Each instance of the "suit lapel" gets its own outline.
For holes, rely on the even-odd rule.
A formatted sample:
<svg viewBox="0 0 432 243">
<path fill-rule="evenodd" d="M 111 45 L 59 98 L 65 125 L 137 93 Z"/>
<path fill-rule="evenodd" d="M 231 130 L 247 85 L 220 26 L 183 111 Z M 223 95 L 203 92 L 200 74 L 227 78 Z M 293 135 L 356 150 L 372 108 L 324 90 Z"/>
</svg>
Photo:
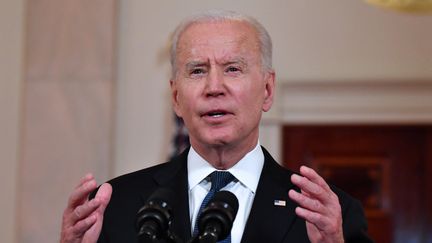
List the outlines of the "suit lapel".
<svg viewBox="0 0 432 243">
<path fill-rule="evenodd" d="M 263 242 L 271 242 L 273 243 L 282 242 L 297 217 L 294 210 L 296 206 L 288 197 L 288 191 L 294 186 L 290 181 L 291 172 L 279 166 L 267 151 L 263 147 L 265 161 L 252 207 L 242 238 L 242 243 Z"/>
<path fill-rule="evenodd" d="M 191 227 L 189 209 L 188 189 L 187 170 L 187 156 L 189 149 L 186 149 L 183 153 L 178 156 L 168 163 L 168 169 L 162 170 L 154 175 L 154 179 L 160 187 L 166 187 L 171 189 L 175 194 L 175 202 L 172 206 L 173 219 L 171 229 L 176 235 L 182 239 L 189 239 L 191 236 Z"/>
</svg>

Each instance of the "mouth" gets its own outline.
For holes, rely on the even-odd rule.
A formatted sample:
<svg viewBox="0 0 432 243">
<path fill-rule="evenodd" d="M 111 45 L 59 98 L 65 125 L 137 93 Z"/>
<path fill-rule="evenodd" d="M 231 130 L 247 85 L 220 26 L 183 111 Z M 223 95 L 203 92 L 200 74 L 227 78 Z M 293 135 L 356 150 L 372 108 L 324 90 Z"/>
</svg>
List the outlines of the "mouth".
<svg viewBox="0 0 432 243">
<path fill-rule="evenodd" d="M 229 114 L 230 114 L 230 113 L 224 110 L 212 110 L 207 112 L 202 115 L 203 117 L 218 118 L 225 116 Z"/>
</svg>

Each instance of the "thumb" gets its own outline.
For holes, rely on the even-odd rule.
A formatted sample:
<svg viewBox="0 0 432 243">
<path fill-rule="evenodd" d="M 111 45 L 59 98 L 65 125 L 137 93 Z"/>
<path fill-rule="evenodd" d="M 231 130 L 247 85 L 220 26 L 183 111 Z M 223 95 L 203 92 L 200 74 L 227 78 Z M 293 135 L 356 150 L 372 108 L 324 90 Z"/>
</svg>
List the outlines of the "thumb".
<svg viewBox="0 0 432 243">
<path fill-rule="evenodd" d="M 104 210 L 108 204 L 110 200 L 112 193 L 112 187 L 110 184 L 106 183 L 105 183 L 101 185 L 95 196 L 99 201 L 100 199 L 102 209 Z"/>
<path fill-rule="evenodd" d="M 98 200 L 100 203 L 99 207 L 95 213 L 96 218 L 96 222 L 93 224 L 91 228 L 86 231 L 83 237 L 81 242 L 84 243 L 96 243 L 101 233 L 102 226 L 103 222 L 104 212 L 110 200 L 112 192 L 112 186 L 107 183 L 103 183 L 99 188 L 95 196 L 95 200 Z"/>
</svg>

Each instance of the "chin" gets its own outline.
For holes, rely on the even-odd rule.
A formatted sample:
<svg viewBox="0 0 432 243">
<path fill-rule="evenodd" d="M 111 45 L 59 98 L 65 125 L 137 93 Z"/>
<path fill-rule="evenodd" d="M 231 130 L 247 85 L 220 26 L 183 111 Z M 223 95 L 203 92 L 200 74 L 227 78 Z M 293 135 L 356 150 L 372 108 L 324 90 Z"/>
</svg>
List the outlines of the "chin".
<svg viewBox="0 0 432 243">
<path fill-rule="evenodd" d="M 214 133 L 212 134 L 209 135 L 211 136 L 207 136 L 203 139 L 204 143 L 205 143 L 211 146 L 224 146 L 229 144 L 233 142 L 232 136 L 219 134 L 215 135 Z"/>
<path fill-rule="evenodd" d="M 213 147 L 228 146 L 232 145 L 238 142 L 240 134 L 239 133 L 239 128 L 226 126 L 224 127 L 212 127 L 204 129 L 199 130 L 199 132 L 195 134 L 196 141 L 205 146 Z"/>
<path fill-rule="evenodd" d="M 207 140 L 209 145 L 212 146 L 224 146 L 230 144 L 230 140 L 225 138 L 211 138 L 213 139 Z"/>
</svg>

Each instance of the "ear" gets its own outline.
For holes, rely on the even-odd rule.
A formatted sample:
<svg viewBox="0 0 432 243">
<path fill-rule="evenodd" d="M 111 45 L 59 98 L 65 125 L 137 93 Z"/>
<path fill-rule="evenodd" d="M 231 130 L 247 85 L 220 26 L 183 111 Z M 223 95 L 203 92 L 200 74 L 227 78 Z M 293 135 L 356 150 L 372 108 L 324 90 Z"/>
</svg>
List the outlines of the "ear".
<svg viewBox="0 0 432 243">
<path fill-rule="evenodd" d="M 269 111 L 273 103 L 274 94 L 275 90 L 275 73 L 272 69 L 271 71 L 267 71 L 264 75 L 265 75 L 264 79 L 265 83 L 265 93 L 263 105 L 262 110 L 265 112 Z"/>
<path fill-rule="evenodd" d="M 178 99 L 178 90 L 177 83 L 176 81 L 171 79 L 170 82 L 171 94 L 171 98 L 172 104 L 174 111 L 175 112 L 177 116 L 181 117 L 181 114 Z"/>
</svg>

